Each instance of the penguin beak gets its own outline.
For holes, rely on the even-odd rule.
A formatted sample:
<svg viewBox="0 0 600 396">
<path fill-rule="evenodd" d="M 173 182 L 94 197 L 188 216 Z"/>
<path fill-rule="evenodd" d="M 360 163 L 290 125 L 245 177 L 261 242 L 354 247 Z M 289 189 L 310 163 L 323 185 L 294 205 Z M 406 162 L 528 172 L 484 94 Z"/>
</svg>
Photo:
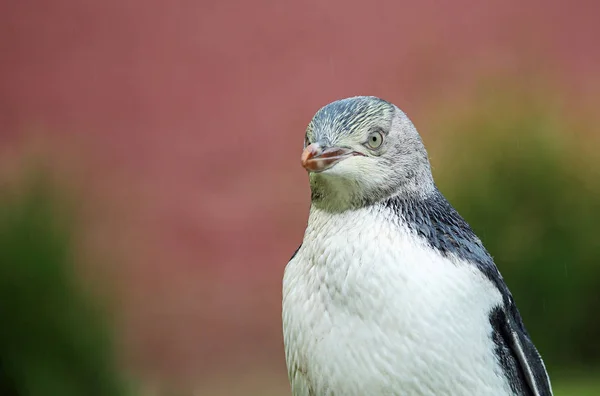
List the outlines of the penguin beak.
<svg viewBox="0 0 600 396">
<path fill-rule="evenodd" d="M 302 154 L 301 159 L 302 166 L 309 172 L 321 172 L 330 168 L 339 162 L 347 158 L 357 155 L 364 155 L 346 148 L 335 147 L 327 148 L 323 148 L 317 143 L 312 143 L 305 148 Z"/>
</svg>

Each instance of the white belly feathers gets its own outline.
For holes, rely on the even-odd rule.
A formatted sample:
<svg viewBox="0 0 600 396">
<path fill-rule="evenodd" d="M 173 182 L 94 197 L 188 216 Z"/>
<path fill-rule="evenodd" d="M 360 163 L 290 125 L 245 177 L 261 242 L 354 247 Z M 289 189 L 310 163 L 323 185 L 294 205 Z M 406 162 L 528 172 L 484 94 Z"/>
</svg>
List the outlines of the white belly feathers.
<svg viewBox="0 0 600 396">
<path fill-rule="evenodd" d="M 501 303 L 501 295 L 480 271 L 457 258 L 450 260 L 430 248 L 404 225 L 390 220 L 383 211 L 367 208 L 333 215 L 312 208 L 303 244 L 286 268 L 283 285 L 283 317 L 286 357 L 294 396 L 411 395 L 479 395 L 510 395 L 510 388 L 496 360 L 488 315 L 492 307 Z"/>
</svg>

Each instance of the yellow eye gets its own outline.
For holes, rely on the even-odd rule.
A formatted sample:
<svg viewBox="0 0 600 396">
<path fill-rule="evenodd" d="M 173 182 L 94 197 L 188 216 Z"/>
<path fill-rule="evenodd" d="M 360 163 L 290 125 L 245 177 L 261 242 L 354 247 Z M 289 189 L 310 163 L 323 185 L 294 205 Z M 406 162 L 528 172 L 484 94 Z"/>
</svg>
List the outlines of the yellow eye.
<svg viewBox="0 0 600 396">
<path fill-rule="evenodd" d="M 383 142 L 383 136 L 381 133 L 377 132 L 372 132 L 368 137 L 367 144 L 369 147 L 375 149 L 380 147 Z"/>
</svg>

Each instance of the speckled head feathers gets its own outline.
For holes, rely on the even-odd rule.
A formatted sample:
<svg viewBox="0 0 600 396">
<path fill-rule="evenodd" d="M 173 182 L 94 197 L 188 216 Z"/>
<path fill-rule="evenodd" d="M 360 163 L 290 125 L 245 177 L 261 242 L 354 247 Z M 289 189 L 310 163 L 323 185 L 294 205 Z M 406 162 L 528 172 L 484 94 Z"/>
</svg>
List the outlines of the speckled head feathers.
<svg viewBox="0 0 600 396">
<path fill-rule="evenodd" d="M 310 173 L 310 178 L 313 204 L 333 210 L 343 210 L 372 204 L 395 195 L 416 197 L 427 197 L 435 188 L 431 174 L 428 156 L 418 133 L 409 118 L 394 104 L 373 96 L 359 96 L 335 101 L 319 109 L 307 127 L 305 145 L 316 144 L 323 148 L 337 147 L 352 151 L 357 154 L 338 162 L 331 168 L 319 173 Z M 384 143 L 374 149 L 366 143 L 373 134 L 379 134 Z"/>
<path fill-rule="evenodd" d="M 308 141 L 313 141 L 317 138 L 330 144 L 346 135 L 349 135 L 357 131 L 373 129 L 377 128 L 386 129 L 390 126 L 395 109 L 394 105 L 382 99 L 371 96 L 358 96 L 360 97 L 347 98 L 330 103 L 320 109 L 315 115 L 308 126 L 306 133 Z"/>
</svg>

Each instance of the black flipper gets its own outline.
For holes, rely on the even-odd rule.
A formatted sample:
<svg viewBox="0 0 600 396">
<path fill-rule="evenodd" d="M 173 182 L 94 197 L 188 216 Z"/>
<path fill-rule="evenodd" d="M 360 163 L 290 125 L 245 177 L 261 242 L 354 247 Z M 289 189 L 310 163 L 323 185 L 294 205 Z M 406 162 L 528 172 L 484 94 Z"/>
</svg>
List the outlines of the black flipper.
<svg viewBox="0 0 600 396">
<path fill-rule="evenodd" d="M 543 362 L 524 327 L 519 313 L 509 295 L 508 297 L 509 309 L 499 306 L 494 308 L 490 314 L 490 319 L 493 329 L 493 338 L 496 345 L 496 354 L 513 391 L 516 395 L 531 396 L 552 396 L 550 380 Z"/>
</svg>

